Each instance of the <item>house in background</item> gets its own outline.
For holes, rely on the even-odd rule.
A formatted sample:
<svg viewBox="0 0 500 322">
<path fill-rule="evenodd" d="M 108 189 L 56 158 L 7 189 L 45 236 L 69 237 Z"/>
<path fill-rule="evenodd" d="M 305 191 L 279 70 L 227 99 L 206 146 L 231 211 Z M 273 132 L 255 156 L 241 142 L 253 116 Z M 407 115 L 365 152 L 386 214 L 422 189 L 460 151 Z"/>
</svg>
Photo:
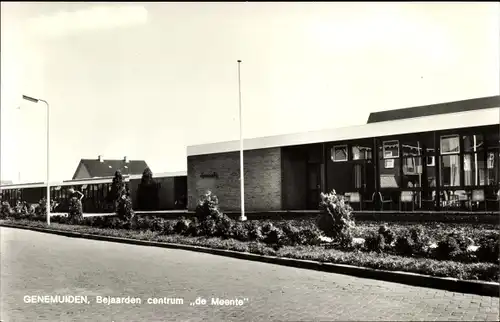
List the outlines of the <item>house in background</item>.
<svg viewBox="0 0 500 322">
<path fill-rule="evenodd" d="M 78 179 L 84 179 L 100 177 L 109 177 L 113 176 L 118 169 L 124 175 L 141 175 L 148 166 L 144 160 L 130 160 L 126 157 L 120 160 L 105 160 L 101 155 L 96 159 L 81 159 L 77 168 L 73 176 L 73 180 Z"/>
</svg>

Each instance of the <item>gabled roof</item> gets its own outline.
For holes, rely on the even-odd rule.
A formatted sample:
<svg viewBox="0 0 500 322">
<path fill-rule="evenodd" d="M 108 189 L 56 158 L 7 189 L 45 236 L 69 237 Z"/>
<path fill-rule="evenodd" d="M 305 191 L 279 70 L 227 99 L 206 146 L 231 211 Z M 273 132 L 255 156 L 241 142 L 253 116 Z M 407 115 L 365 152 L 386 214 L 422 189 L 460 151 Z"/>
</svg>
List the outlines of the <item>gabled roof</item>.
<svg viewBox="0 0 500 322">
<path fill-rule="evenodd" d="M 143 160 L 131 160 L 127 162 L 123 160 L 104 160 L 100 161 L 99 159 L 81 159 L 73 177 L 75 180 L 80 167 L 84 166 L 88 172 L 90 178 L 103 177 L 113 177 L 116 171 L 120 170 L 123 175 L 142 175 L 143 171 L 148 167 L 147 163 Z"/>
<path fill-rule="evenodd" d="M 500 96 L 489 96 L 491 97 L 486 97 L 450 102 L 429 105 L 384 111 L 370 113 L 367 124 L 373 123 L 405 119 L 419 117 L 435 115 L 454 113 L 485 109 L 496 107 L 500 107 Z"/>
</svg>

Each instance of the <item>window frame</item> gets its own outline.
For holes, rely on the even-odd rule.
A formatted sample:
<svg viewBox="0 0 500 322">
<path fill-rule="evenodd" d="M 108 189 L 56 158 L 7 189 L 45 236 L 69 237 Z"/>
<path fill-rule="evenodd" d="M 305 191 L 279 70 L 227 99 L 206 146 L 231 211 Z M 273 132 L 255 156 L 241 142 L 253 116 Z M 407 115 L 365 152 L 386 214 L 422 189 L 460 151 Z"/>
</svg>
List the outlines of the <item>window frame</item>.
<svg viewBox="0 0 500 322">
<path fill-rule="evenodd" d="M 382 141 L 382 147 L 383 159 L 395 159 L 400 157 L 400 144 L 399 140 L 389 140 L 385 141 Z M 397 147 L 397 155 L 390 154 L 392 155 L 390 157 L 386 156 L 386 143 L 390 143 L 391 142 L 395 142 Z"/>
<path fill-rule="evenodd" d="M 348 145 L 346 144 L 342 145 L 336 145 L 332 147 L 331 152 L 331 160 L 334 162 L 347 162 L 349 159 L 349 154 Z M 336 159 L 336 149 L 338 148 L 344 148 L 346 156 L 345 159 Z"/>
<path fill-rule="evenodd" d="M 458 134 L 451 134 L 449 135 L 441 135 L 440 138 L 440 145 L 439 143 L 440 151 L 440 155 L 451 155 L 460 154 L 461 152 L 461 146 L 460 148 L 461 142 L 461 136 Z M 458 146 L 458 151 L 447 152 L 443 152 L 443 139 L 445 138 L 456 138 L 458 139 L 458 143 L 457 148 Z"/>
</svg>

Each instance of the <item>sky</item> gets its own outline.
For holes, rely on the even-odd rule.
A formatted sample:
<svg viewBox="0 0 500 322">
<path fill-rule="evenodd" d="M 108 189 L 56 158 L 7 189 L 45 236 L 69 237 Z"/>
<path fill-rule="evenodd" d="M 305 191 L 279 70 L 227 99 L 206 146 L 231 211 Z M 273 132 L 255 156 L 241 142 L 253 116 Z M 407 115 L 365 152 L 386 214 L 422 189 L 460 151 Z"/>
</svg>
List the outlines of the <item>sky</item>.
<svg viewBox="0 0 500 322">
<path fill-rule="evenodd" d="M 43 103 L 36 104 L 22 100 L 22 94 L 44 99 L 50 103 L 50 180 L 65 180 L 71 178 L 81 158 L 122 159 L 145 159 L 154 173 L 187 170 L 186 146 L 239 139 L 237 59 L 241 59 L 241 81 L 244 137 L 248 138 L 365 124 L 370 112 L 495 95 L 499 94 L 500 8 L 496 2 L 419 3 L 415 2 L 388 3 L 290 2 L 125 3 L 1 2 L 1 179 L 24 182 L 44 182 L 46 175 L 46 109 Z"/>
</svg>

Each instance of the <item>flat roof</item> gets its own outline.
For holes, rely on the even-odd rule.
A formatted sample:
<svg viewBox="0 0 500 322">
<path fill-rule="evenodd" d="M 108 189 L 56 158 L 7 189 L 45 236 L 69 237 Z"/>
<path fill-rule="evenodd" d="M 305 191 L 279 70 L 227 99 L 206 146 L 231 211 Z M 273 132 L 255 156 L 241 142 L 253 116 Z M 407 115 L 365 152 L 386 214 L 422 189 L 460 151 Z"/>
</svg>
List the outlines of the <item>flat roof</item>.
<svg viewBox="0 0 500 322">
<path fill-rule="evenodd" d="M 289 146 L 367 138 L 442 130 L 460 128 L 495 125 L 500 123 L 500 104 L 495 107 L 455 113 L 433 115 L 388 121 L 371 123 L 355 126 L 307 132 L 248 139 L 243 139 L 244 150 L 252 150 L 277 147 Z M 192 156 L 239 151 L 239 140 L 225 142 L 188 146 L 187 149 L 187 157 Z"/>
<path fill-rule="evenodd" d="M 492 108 L 500 105 L 500 96 L 492 96 L 488 97 L 485 97 L 442 103 L 413 107 L 383 111 L 375 112 L 370 113 L 369 118 L 367 123 L 383 122 L 393 120 L 404 119 L 427 116 L 462 112 L 483 109 Z"/>
</svg>

